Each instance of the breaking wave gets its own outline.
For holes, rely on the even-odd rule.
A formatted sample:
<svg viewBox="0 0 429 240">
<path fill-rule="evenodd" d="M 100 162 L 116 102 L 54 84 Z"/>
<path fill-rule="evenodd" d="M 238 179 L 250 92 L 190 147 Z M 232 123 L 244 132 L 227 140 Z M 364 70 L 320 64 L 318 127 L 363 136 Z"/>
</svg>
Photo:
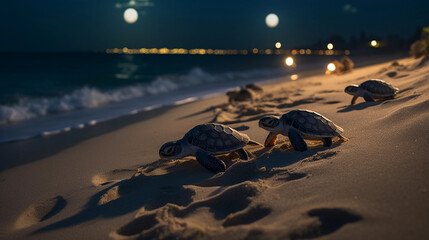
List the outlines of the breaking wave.
<svg viewBox="0 0 429 240">
<path fill-rule="evenodd" d="M 260 77 L 266 77 L 273 74 L 273 70 L 255 70 L 244 72 L 216 74 L 210 74 L 199 68 L 194 68 L 184 75 L 165 75 L 156 77 L 152 82 L 139 84 L 103 91 L 97 88 L 85 86 L 72 92 L 58 97 L 40 98 L 20 98 L 16 103 L 9 105 L 0 105 L 0 124 L 4 124 L 31 119 L 37 117 L 80 109 L 97 107 L 103 105 L 146 96 L 173 91 L 184 88 L 206 83 Z"/>
</svg>

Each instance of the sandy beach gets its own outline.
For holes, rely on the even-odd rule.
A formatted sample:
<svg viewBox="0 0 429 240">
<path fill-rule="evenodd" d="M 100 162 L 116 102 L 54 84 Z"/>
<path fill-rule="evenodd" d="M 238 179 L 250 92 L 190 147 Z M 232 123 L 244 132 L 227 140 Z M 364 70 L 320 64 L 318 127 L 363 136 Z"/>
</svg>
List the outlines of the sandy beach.
<svg viewBox="0 0 429 240">
<path fill-rule="evenodd" d="M 429 163 L 428 159 L 429 119 L 429 57 L 416 59 L 406 58 L 356 69 L 343 75 L 318 75 L 291 81 L 287 78 L 273 80 L 262 84 L 263 94 L 255 101 L 229 104 L 226 94 L 217 95 L 181 105 L 160 108 L 104 123 L 87 129 L 75 130 L 57 135 L 0 145 L 0 152 L 9 159 L 16 158 L 14 162 L 3 162 L 0 174 L 0 239 L 265 239 L 425 239 L 429 234 Z M 157 152 L 163 143 L 182 138 L 187 131 L 198 124 L 214 122 L 228 125 L 246 134 L 254 141 L 264 143 L 268 132 L 257 125 L 261 117 L 272 114 L 280 115 L 295 109 L 307 109 L 320 113 L 344 129 L 344 139 L 334 138 L 332 147 L 324 147 L 321 141 L 307 141 L 310 150 L 303 152 L 294 152 L 287 137 L 280 136 L 275 147 L 245 146 L 251 157 L 248 161 L 240 160 L 235 153 L 220 156 L 227 166 L 225 173 L 213 174 L 203 167 L 192 157 L 175 160 L 161 160 Z M 369 79 L 381 79 L 400 89 L 396 98 L 380 102 L 366 102 L 360 97 L 355 105 L 349 105 L 352 97 L 343 91 L 348 84 L 358 84 Z"/>
</svg>

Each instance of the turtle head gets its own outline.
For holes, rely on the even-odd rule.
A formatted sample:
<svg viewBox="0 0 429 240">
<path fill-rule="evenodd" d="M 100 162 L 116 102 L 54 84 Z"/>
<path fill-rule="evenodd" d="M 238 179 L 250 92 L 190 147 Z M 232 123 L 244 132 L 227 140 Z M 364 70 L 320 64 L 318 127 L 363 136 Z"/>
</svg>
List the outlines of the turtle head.
<svg viewBox="0 0 429 240">
<path fill-rule="evenodd" d="M 280 132 L 282 127 L 280 123 L 280 118 L 277 116 L 266 116 L 268 117 L 264 117 L 259 120 L 259 127 L 260 127 L 271 132 Z"/>
<path fill-rule="evenodd" d="M 182 147 L 180 141 L 176 141 L 172 142 L 168 142 L 162 145 L 159 151 L 159 156 L 164 159 L 178 159 L 184 157 L 182 156 L 183 154 Z"/>
<path fill-rule="evenodd" d="M 358 91 L 359 89 L 358 85 L 350 85 L 345 88 L 345 93 L 347 93 L 354 96 L 358 95 Z"/>
</svg>

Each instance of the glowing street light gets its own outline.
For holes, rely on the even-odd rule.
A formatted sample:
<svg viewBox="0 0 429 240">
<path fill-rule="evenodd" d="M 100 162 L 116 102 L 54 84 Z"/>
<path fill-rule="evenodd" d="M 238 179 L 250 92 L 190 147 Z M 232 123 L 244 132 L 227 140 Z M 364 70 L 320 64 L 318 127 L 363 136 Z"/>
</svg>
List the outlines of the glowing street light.
<svg viewBox="0 0 429 240">
<path fill-rule="evenodd" d="M 330 63 L 327 65 L 327 69 L 332 72 L 335 71 L 336 67 L 334 63 Z"/>
<path fill-rule="evenodd" d="M 280 42 L 277 42 L 276 41 L 275 46 L 277 49 L 281 48 L 281 43 Z"/>
<path fill-rule="evenodd" d="M 372 40 L 370 44 L 371 44 L 372 47 L 378 47 L 379 43 L 375 40 Z"/>
<path fill-rule="evenodd" d="M 328 43 L 327 45 L 327 49 L 330 50 L 334 49 L 332 48 L 334 47 L 332 43 Z"/>
<path fill-rule="evenodd" d="M 290 76 L 290 79 L 293 81 L 297 80 L 299 76 L 296 74 L 294 74 Z"/>
<path fill-rule="evenodd" d="M 288 66 L 292 66 L 294 63 L 294 61 L 292 57 L 287 57 L 285 60 L 286 65 Z"/>
</svg>

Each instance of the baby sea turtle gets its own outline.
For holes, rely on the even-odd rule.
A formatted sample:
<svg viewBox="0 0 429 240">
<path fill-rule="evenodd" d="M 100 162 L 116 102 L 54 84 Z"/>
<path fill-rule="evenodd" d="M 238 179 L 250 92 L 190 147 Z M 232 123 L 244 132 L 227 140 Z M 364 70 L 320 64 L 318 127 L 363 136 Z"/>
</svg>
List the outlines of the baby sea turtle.
<svg viewBox="0 0 429 240">
<path fill-rule="evenodd" d="M 259 126 L 264 129 L 270 131 L 267 137 L 264 145 L 267 147 L 274 145 L 277 139 L 277 135 L 281 134 L 288 137 L 293 147 L 296 151 L 306 151 L 308 148 L 304 139 L 317 140 L 323 140 L 324 146 L 328 147 L 332 145 L 332 138 L 337 136 L 341 137 L 343 129 L 335 124 L 331 121 L 320 114 L 309 110 L 293 110 L 279 117 L 277 116 L 268 116 L 260 119 Z"/>
<path fill-rule="evenodd" d="M 351 103 L 351 105 L 355 104 L 358 97 L 362 97 L 368 102 L 372 102 L 376 99 L 381 100 L 392 99 L 398 93 L 399 89 L 392 86 L 391 84 L 379 79 L 372 79 L 364 82 L 359 85 L 350 85 L 345 88 L 345 92 L 353 96 Z"/>
<path fill-rule="evenodd" d="M 187 156 L 195 156 L 199 163 L 212 172 L 216 173 L 225 171 L 226 167 L 223 161 L 214 156 L 214 154 L 223 154 L 236 151 L 239 155 L 241 159 L 248 160 L 248 154 L 243 148 L 246 144 L 263 145 L 253 141 L 245 134 L 225 125 L 213 123 L 208 123 L 195 126 L 181 139 L 173 142 L 168 142 L 161 146 L 159 152 L 160 158 L 173 159 L 178 159 Z"/>
</svg>

